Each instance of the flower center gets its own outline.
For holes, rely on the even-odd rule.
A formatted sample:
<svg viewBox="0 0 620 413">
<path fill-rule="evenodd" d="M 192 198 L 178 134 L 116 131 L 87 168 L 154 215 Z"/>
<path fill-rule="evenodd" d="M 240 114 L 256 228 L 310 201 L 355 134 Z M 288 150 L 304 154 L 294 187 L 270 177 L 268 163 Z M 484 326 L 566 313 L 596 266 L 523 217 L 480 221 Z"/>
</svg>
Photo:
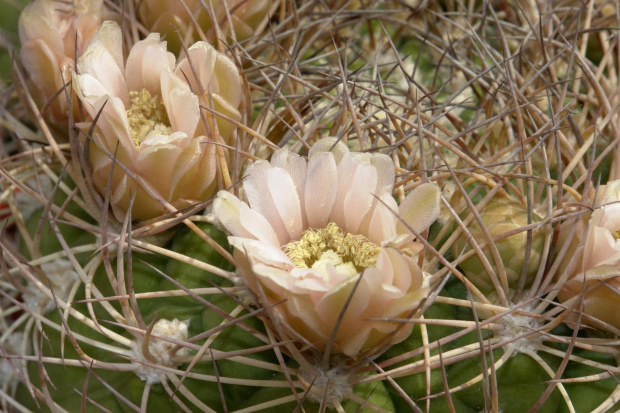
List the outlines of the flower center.
<svg viewBox="0 0 620 413">
<path fill-rule="evenodd" d="M 343 232 L 335 223 L 329 223 L 326 227 L 318 230 L 312 229 L 306 230 L 299 241 L 291 242 L 284 246 L 284 251 L 295 265 L 299 268 L 312 268 L 326 276 L 325 267 L 330 263 L 341 273 L 353 275 L 375 265 L 380 251 L 380 247 L 369 241 L 366 237 Z"/>
<path fill-rule="evenodd" d="M 155 134 L 170 134 L 172 131 L 165 107 L 159 96 L 151 96 L 150 92 L 146 89 L 142 89 L 141 91 L 129 91 L 130 106 L 127 112 L 128 121 L 133 142 L 139 148 L 141 142 L 150 135 Z"/>
</svg>

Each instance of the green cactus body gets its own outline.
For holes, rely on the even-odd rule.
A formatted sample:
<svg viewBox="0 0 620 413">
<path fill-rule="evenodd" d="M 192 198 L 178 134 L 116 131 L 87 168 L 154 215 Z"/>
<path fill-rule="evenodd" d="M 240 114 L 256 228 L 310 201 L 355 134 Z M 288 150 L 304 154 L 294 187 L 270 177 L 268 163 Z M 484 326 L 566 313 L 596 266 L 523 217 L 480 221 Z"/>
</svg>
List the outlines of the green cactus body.
<svg viewBox="0 0 620 413">
<path fill-rule="evenodd" d="M 477 412 L 489 410 L 492 402 L 489 395 L 497 394 L 496 402 L 502 412 L 520 413 L 530 410 L 543 395 L 552 378 L 541 362 L 555 374 L 563 359 L 558 355 L 567 351 L 568 346 L 564 344 L 548 343 L 549 347 L 559 350 L 557 355 L 542 351 L 529 353 L 522 347 L 526 352 L 514 351 L 514 344 L 495 341 L 495 334 L 487 329 L 471 332 L 454 339 L 447 339 L 462 328 L 430 324 L 425 325 L 429 344 L 434 347 L 430 352 L 430 357 L 438 357 L 438 349 L 434 345 L 440 343 L 444 366 L 435 367 L 430 372 L 430 386 L 428 386 L 423 362 L 424 356 L 420 355 L 385 368 L 389 370 L 419 362 L 419 367 L 416 371 L 394 380 L 415 404 L 424 411 L 440 413 L 449 410 L 450 403 L 458 412 Z M 617 382 L 610 376 L 584 383 L 567 383 L 565 387 L 570 401 L 576 412 L 585 413 L 591 412 L 608 398 L 615 389 Z M 426 320 L 474 320 L 471 309 L 436 302 L 428 308 L 424 314 Z M 408 339 L 390 348 L 380 359 L 380 363 L 384 363 L 406 352 L 422 348 L 424 343 L 421 334 L 421 326 L 416 326 Z M 569 361 L 561 378 L 567 379 L 605 373 L 602 369 L 589 366 L 577 361 Z M 548 413 L 567 412 L 569 407 L 556 387 L 536 411 Z M 610 354 L 573 349 L 574 355 L 602 365 L 617 366 L 614 357 Z M 467 297 L 464 286 L 457 279 L 451 279 L 442 290 L 442 296 L 463 299 Z M 463 360 L 455 362 L 451 360 L 450 352 L 478 344 L 482 338 L 484 350 L 474 350 Z M 393 387 L 387 386 L 397 412 L 411 411 L 410 405 Z M 449 388 L 453 390 L 448 401 L 444 391 L 444 375 Z M 564 328 L 553 332 L 559 335 L 571 335 L 571 330 Z M 511 350 L 511 356 L 501 364 L 497 364 L 506 352 Z M 482 380 L 483 358 L 487 369 L 487 380 Z M 474 379 L 473 383 L 461 389 L 457 388 Z M 488 350 L 489 346 L 495 346 L 491 354 Z M 495 394 L 491 386 L 496 386 Z"/>
</svg>

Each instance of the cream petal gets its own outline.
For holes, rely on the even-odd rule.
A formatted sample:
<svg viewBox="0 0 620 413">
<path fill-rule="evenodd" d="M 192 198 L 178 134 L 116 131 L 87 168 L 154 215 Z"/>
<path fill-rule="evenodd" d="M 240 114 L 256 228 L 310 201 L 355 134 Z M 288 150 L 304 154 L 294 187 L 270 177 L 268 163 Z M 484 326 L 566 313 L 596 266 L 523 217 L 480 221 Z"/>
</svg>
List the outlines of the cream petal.
<svg viewBox="0 0 620 413">
<path fill-rule="evenodd" d="M 419 234 L 429 228 L 439 215 L 440 209 L 440 198 L 441 194 L 438 186 L 431 183 L 424 183 L 410 192 L 400 206 L 399 211 L 400 216 L 415 232 Z M 397 229 L 398 233 L 405 234 L 410 232 L 400 220 L 397 224 Z"/>
<path fill-rule="evenodd" d="M 120 99 L 104 96 L 95 102 L 91 109 L 96 114 L 101 111 L 101 115 L 98 120 L 96 126 L 94 139 L 95 143 L 106 150 L 112 155 L 117 151 L 117 158 L 127 166 L 132 167 L 134 158 L 137 153 L 137 149 L 131 138 L 130 132 L 124 105 Z"/>
<path fill-rule="evenodd" d="M 404 256 L 401 252 L 396 249 L 387 247 L 383 249 L 383 250 L 389 258 L 393 271 L 393 278 L 390 283 L 400 290 L 403 294 L 411 290 L 414 285 L 416 289 L 421 287 L 423 276 L 421 271 L 415 262 L 409 258 Z"/>
<path fill-rule="evenodd" d="M 83 55 L 78 60 L 77 67 L 80 74 L 86 73 L 91 75 L 97 79 L 104 87 L 108 95 L 121 99 L 125 104 L 128 103 L 128 96 L 124 73 L 124 68 L 122 54 L 122 36 L 120 28 L 115 22 L 109 21 L 105 21 L 102 25 L 92 39 Z"/>
<path fill-rule="evenodd" d="M 617 311 L 619 299 L 618 277 L 608 280 L 606 285 L 599 283 L 588 285 L 586 293 L 583 302 L 583 311 L 588 315 L 609 324 L 615 328 L 620 329 L 620 320 L 617 315 Z"/>
<path fill-rule="evenodd" d="M 40 1 L 35 1 L 28 4 L 23 10 L 19 17 L 19 36 L 21 44 L 24 45 L 29 41 L 33 39 L 43 39 L 56 54 L 62 53 L 64 49 L 60 31 L 55 27 L 53 27 L 54 20 L 53 11 L 47 6 L 46 2 Z"/>
<path fill-rule="evenodd" d="M 247 256 L 252 258 L 254 263 L 262 263 L 269 266 L 282 269 L 288 272 L 294 268 L 295 266 L 284 252 L 279 248 L 273 245 L 257 240 L 232 236 L 228 238 L 229 244 Z"/>
<path fill-rule="evenodd" d="M 372 155 L 370 160 L 372 165 L 377 169 L 377 184 L 376 193 L 379 194 L 385 192 L 392 194 L 392 192 L 395 180 L 395 169 L 393 161 L 388 155 L 377 153 Z"/>
<path fill-rule="evenodd" d="M 371 216 L 367 232 L 367 238 L 372 242 L 378 245 L 382 245 L 386 241 L 390 240 L 397 234 L 396 227 L 397 222 L 398 206 L 395 200 L 390 193 L 383 193 L 379 198 L 381 202 L 377 202 L 374 210 L 371 210 Z"/>
<path fill-rule="evenodd" d="M 238 122 L 242 121 L 242 116 L 239 110 L 239 106 L 233 106 L 218 95 L 212 95 L 213 101 L 213 108 L 219 134 L 228 143 L 234 145 L 234 132 L 237 127 L 237 123 L 236 123 L 223 117 L 227 117 Z"/>
<path fill-rule="evenodd" d="M 258 161 L 249 166 L 244 177 L 243 185 L 250 207 L 265 217 L 274 230 L 279 240 L 279 244 L 283 245 L 289 242 L 289 236 L 270 191 L 266 190 L 268 186 L 267 172 L 273 167 L 266 161 Z"/>
<path fill-rule="evenodd" d="M 604 228 L 595 226 L 591 224 L 587 236 L 586 242 L 584 246 L 584 252 L 582 264 L 585 271 L 600 265 L 617 265 L 620 261 L 620 243 L 614 239 L 610 231 Z"/>
<path fill-rule="evenodd" d="M 188 56 L 182 59 L 177 66 L 174 72 L 180 79 L 188 79 L 191 89 L 195 94 L 208 93 L 209 89 L 209 85 L 213 77 L 216 61 L 218 57 L 217 51 L 212 46 L 204 41 L 197 42 L 188 49 Z M 213 90 L 211 92 L 218 92 Z"/>
<path fill-rule="evenodd" d="M 208 175 L 203 178 L 198 174 L 204 153 L 202 148 L 203 146 L 199 139 L 188 139 L 188 143 L 179 156 L 173 170 L 170 184 L 171 188 L 170 200 L 183 199 L 188 200 L 192 199 L 199 200 L 199 195 L 205 187 L 204 179 L 208 180 L 207 185 L 212 182 L 213 176 Z"/>
<path fill-rule="evenodd" d="M 293 287 L 293 280 L 290 276 L 289 271 L 259 262 L 257 262 L 252 265 L 252 270 L 254 274 L 260 282 L 261 288 L 268 290 L 263 293 L 273 296 L 276 293 L 278 299 L 288 298 Z M 258 296 L 261 294 L 259 290 L 253 292 Z M 250 274 L 249 277 L 254 276 Z"/>
<path fill-rule="evenodd" d="M 327 292 L 321 300 L 316 305 L 315 310 L 319 318 L 330 333 L 335 326 L 344 309 L 344 306 L 350 296 L 350 300 L 338 329 L 336 336 L 337 340 L 342 337 L 351 337 L 358 333 L 353 330 L 359 330 L 359 325 L 360 315 L 366 311 L 369 305 L 372 292 L 369 288 L 369 284 L 365 273 L 354 292 L 353 289 L 357 282 L 358 276 L 354 277 Z"/>
<path fill-rule="evenodd" d="M 205 200 L 216 193 L 218 184 L 216 179 L 218 166 L 216 155 L 215 146 L 209 143 L 207 138 L 203 136 L 195 139 L 193 143 L 201 150 L 197 153 L 199 157 L 196 167 L 189 170 L 178 183 L 178 186 L 192 188 L 197 195 L 197 200 Z"/>
<path fill-rule="evenodd" d="M 620 228 L 620 203 L 616 203 L 605 206 L 595 211 L 592 215 L 591 221 L 591 225 L 600 226 L 605 228 L 611 232 L 617 232 Z"/>
<path fill-rule="evenodd" d="M 301 214 L 301 206 L 299 198 L 297 194 L 293 180 L 289 174 L 281 168 L 273 167 L 266 171 L 267 187 L 277 210 L 281 218 L 288 235 L 288 239 L 284 243 L 301 238 L 303 230 L 303 222 Z"/>
<path fill-rule="evenodd" d="M 352 290 L 358 278 L 357 276 L 351 278 L 326 294 L 316 307 L 317 314 L 328 330 L 330 334 L 342 312 L 347 299 L 352 296 L 336 333 L 336 342 L 340 351 L 349 356 L 356 356 L 361 349 L 365 347 L 370 337 L 372 322 L 365 320 L 377 310 L 379 306 L 383 307 L 387 304 L 382 302 L 382 297 L 375 297 L 376 292 L 380 294 L 382 290 L 380 281 L 383 276 L 380 271 L 375 268 L 368 268 L 363 273 L 355 291 Z"/>
<path fill-rule="evenodd" d="M 382 283 L 389 284 L 393 283 L 394 275 L 395 277 L 394 270 L 394 266 L 392 265 L 392 261 L 389 254 L 387 253 L 386 248 L 382 248 L 378 255 L 377 260 L 375 267 L 383 274 Z"/>
<path fill-rule="evenodd" d="M 609 182 L 604 186 L 602 195 L 601 204 L 605 204 L 616 203 L 620 201 L 620 180 L 615 180 L 610 182 Z"/>
<path fill-rule="evenodd" d="M 163 72 L 160 79 L 161 83 L 161 96 L 169 118 L 172 129 L 184 132 L 189 136 L 193 136 L 200 121 L 200 111 L 198 98 L 180 78 L 170 73 Z"/>
<path fill-rule="evenodd" d="M 338 164 L 337 159 L 338 171 L 338 191 L 330 215 L 329 220 L 343 229 L 345 228 L 345 213 L 347 212 L 344 204 L 345 198 L 351 190 L 359 190 L 356 188 L 352 188 L 351 182 L 352 182 L 359 164 L 358 160 L 354 158 L 348 151 L 342 158 Z M 363 187 L 367 187 L 365 184 Z"/>
<path fill-rule="evenodd" d="M 182 140 L 188 138 L 183 132 L 176 132 L 169 136 L 163 135 L 155 136 L 157 142 L 153 142 L 149 145 L 141 146 L 135 163 L 136 167 L 136 172 L 140 174 L 153 188 L 157 190 L 160 196 L 166 200 L 170 200 L 171 182 L 174 168 L 183 149 L 179 145 L 175 144 L 174 140 Z"/>
<path fill-rule="evenodd" d="M 59 90 L 62 86 L 62 82 L 60 72 L 60 64 L 57 57 L 46 42 L 41 39 L 35 39 L 22 46 L 20 53 L 23 66 L 28 71 L 33 82 L 39 89 L 52 89 Z M 70 79 L 65 79 L 66 83 Z M 63 96 L 59 98 L 65 100 Z"/>
<path fill-rule="evenodd" d="M 279 242 L 276 235 L 271 226 L 263 216 L 255 211 L 250 209 L 248 205 L 241 201 L 235 196 L 225 191 L 220 191 L 213 204 L 214 211 L 221 223 L 225 226 L 226 230 L 235 236 L 247 238 L 254 238 L 275 247 L 279 247 Z"/>
<path fill-rule="evenodd" d="M 366 346 L 371 334 L 371 329 L 367 326 L 360 329 L 353 334 L 346 337 L 338 342 L 340 351 L 344 354 L 353 357 L 359 354 L 362 349 Z"/>
<path fill-rule="evenodd" d="M 291 275 L 295 280 L 293 290 L 294 294 L 309 294 L 315 304 L 322 298 L 324 294 L 330 290 L 331 286 L 325 283 L 323 276 L 315 270 L 307 268 L 295 268 L 291 271 Z"/>
<path fill-rule="evenodd" d="M 215 79 L 218 79 L 218 93 L 228 105 L 236 109 L 241 104 L 243 89 L 242 90 L 241 79 L 238 70 L 234 62 L 227 56 L 219 54 L 213 69 L 215 73 Z"/>
<path fill-rule="evenodd" d="M 161 42 L 159 33 L 150 33 L 147 38 L 136 43 L 131 49 L 127 58 L 125 72 L 127 88 L 133 91 L 140 91 L 145 88 L 150 92 L 151 96 L 157 96 L 161 94 L 161 76 L 164 71 L 170 72 L 174 69 L 175 59 L 173 54 L 166 51 L 166 42 Z"/>
<path fill-rule="evenodd" d="M 318 152 L 309 158 L 305 192 L 303 199 L 305 203 L 305 212 L 307 220 L 307 226 L 310 228 L 322 228 L 327 225 L 338 191 L 338 171 L 333 153 L 323 152 Z"/>
<path fill-rule="evenodd" d="M 325 327 L 314 311 L 314 304 L 307 296 L 301 295 L 293 294 L 288 297 L 285 304 L 290 315 L 290 319 L 285 321 L 299 334 L 311 343 L 315 345 L 322 351 L 328 336 L 324 331 Z"/>
<path fill-rule="evenodd" d="M 111 187 L 112 191 L 110 198 L 110 202 L 113 206 L 121 202 L 121 198 L 128 196 L 128 176 L 123 174 L 121 181 L 116 184 L 116 185 Z"/>
<path fill-rule="evenodd" d="M 348 232 L 353 233 L 358 233 L 360 225 L 362 221 L 371 208 L 375 200 L 373 190 L 377 185 L 377 173 L 375 168 L 368 164 L 362 163 L 358 167 L 348 189 L 348 192 L 344 199 L 345 223 L 344 229 Z"/>
<path fill-rule="evenodd" d="M 307 176 L 308 163 L 304 158 L 285 149 L 281 149 L 272 154 L 271 165 L 282 169 L 288 173 L 292 179 L 301 207 L 302 205 L 301 212 L 303 221 L 302 225 L 306 228 L 306 215 L 304 205 L 305 188 Z"/>
<path fill-rule="evenodd" d="M 402 317 L 413 310 L 417 309 L 429 295 L 429 290 L 425 288 L 413 291 L 400 298 L 391 301 L 384 310 L 383 317 L 388 318 L 395 318 Z"/>
<path fill-rule="evenodd" d="M 342 141 L 335 137 L 328 137 L 319 140 L 310 148 L 308 156 L 310 160 L 315 154 L 323 152 L 329 152 L 333 153 L 336 164 L 339 164 L 341 160 L 345 153 L 350 153 L 347 147 Z"/>
<path fill-rule="evenodd" d="M 88 74 L 78 74 L 72 71 L 72 80 L 74 89 L 84 105 L 89 114 L 93 118 L 96 116 L 98 111 L 95 108 L 96 103 L 103 98 L 108 99 L 107 91 L 103 85 L 95 78 Z M 103 105 L 99 105 L 100 108 Z"/>
<path fill-rule="evenodd" d="M 188 145 L 191 138 L 186 134 L 182 132 L 178 131 L 170 134 L 171 135 L 159 134 L 153 134 L 146 137 L 140 144 L 140 152 L 138 155 L 139 158 L 146 156 L 144 152 L 147 149 L 151 150 L 154 146 L 155 147 L 162 145 L 173 145 L 181 149 Z"/>
</svg>

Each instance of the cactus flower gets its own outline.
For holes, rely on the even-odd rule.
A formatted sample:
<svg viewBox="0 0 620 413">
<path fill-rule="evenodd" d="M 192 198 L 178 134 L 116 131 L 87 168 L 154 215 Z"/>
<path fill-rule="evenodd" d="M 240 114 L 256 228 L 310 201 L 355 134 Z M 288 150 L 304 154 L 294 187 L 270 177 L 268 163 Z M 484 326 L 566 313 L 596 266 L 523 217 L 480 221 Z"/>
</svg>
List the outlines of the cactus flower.
<svg viewBox="0 0 620 413">
<path fill-rule="evenodd" d="M 602 193 L 601 206 L 592 213 L 585 233 L 579 233 L 582 226 L 578 226 L 578 237 L 585 237 L 585 241 L 577 248 L 568 270 L 569 276 L 558 297 L 562 302 L 583 293 L 583 312 L 620 330 L 620 319 L 616 313 L 620 300 L 620 183 L 620 179 L 609 183 L 598 191 Z"/>
<path fill-rule="evenodd" d="M 77 0 L 70 2 L 64 2 L 57 0 L 36 0 L 27 5 L 22 12 L 19 19 L 19 33 L 21 45 L 21 60 L 34 86 L 33 94 L 41 106 L 49 105 L 48 113 L 53 122 L 62 122 L 68 118 L 68 107 L 66 98 L 62 90 L 71 79 L 71 71 L 75 66 L 76 54 L 83 53 L 89 41 L 101 24 L 104 11 L 103 0 Z"/>
<path fill-rule="evenodd" d="M 423 249 L 397 215 L 419 234 L 428 228 L 438 216 L 440 192 L 437 186 L 429 183 L 420 185 L 398 206 L 392 195 L 395 173 L 391 158 L 384 154 L 351 153 L 344 144 L 328 138 L 316 143 L 311 149 L 307 160 L 284 149 L 274 152 L 271 162 L 259 161 L 248 167 L 243 183 L 247 204 L 228 192 L 220 191 L 214 202 L 214 215 L 230 234 L 229 241 L 233 247 L 238 272 L 258 301 L 266 304 L 285 300 L 274 307 L 274 311 L 285 324 L 291 337 L 298 338 L 319 351 L 325 350 L 333 334 L 334 340 L 332 351 L 354 357 L 361 351 L 368 350 L 393 334 L 389 340 L 393 343 L 406 339 L 413 325 L 375 319 L 403 318 L 412 315 L 426 297 L 429 289 L 423 288 L 423 273 L 417 264 L 417 254 Z"/>
<path fill-rule="evenodd" d="M 239 73 L 231 61 L 204 42 L 199 42 L 190 47 L 189 52 L 195 70 L 191 70 L 185 58 L 175 67 L 175 57 L 166 50 L 166 43 L 160 40 L 159 34 L 153 33 L 133 46 L 125 63 L 122 54 L 121 29 L 115 22 L 104 22 L 77 63 L 78 72 L 73 75 L 76 91 L 86 110 L 93 119 L 101 112 L 93 133 L 89 156 L 95 187 L 102 194 L 110 189 L 110 203 L 117 218 L 122 219 L 128 208 L 133 193 L 137 191 L 131 217 L 141 220 L 153 218 L 165 211 L 162 200 L 179 207 L 192 202 L 205 201 L 216 192 L 216 167 L 214 141 L 219 142 L 223 139 L 210 125 L 201 122 L 200 101 L 208 96 L 233 113 L 241 101 L 241 94 Z M 138 186 L 137 182 L 119 166 L 115 166 L 111 176 L 114 153 L 118 162 L 141 179 L 145 186 Z M 192 90 L 204 90 L 204 94 L 198 97 Z M 218 128 L 233 134 L 233 127 Z M 87 130 L 91 124 L 80 125 Z"/>
</svg>

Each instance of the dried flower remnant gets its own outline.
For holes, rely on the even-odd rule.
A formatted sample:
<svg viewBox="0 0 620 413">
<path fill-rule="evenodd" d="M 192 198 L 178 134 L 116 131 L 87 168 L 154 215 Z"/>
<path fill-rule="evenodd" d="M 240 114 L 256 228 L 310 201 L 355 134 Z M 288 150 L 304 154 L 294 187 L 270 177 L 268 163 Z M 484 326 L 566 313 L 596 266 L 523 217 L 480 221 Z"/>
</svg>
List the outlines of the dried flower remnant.
<svg viewBox="0 0 620 413">
<path fill-rule="evenodd" d="M 166 50 L 166 42 L 161 41 L 159 34 L 153 33 L 133 46 L 125 63 L 123 60 L 121 30 L 115 22 L 104 22 L 78 63 L 78 73 L 72 74 L 77 93 L 92 119 L 100 112 L 92 138 L 94 142 L 90 146 L 89 157 L 96 189 L 102 194 L 110 190 L 110 203 L 117 218 L 122 219 L 128 209 L 132 194 L 137 191 L 132 213 L 132 218 L 141 220 L 153 218 L 166 211 L 161 200 L 179 208 L 193 202 L 204 201 L 213 195 L 217 189 L 214 141 L 219 142 L 223 136 L 214 133 L 214 128 L 203 125 L 199 107 L 201 98 L 191 91 L 197 83 L 185 58 L 175 67 L 175 57 Z M 241 95 L 239 73 L 231 61 L 204 42 L 199 42 L 189 48 L 189 53 L 196 63 L 200 84 L 209 96 L 232 112 L 238 109 Z M 142 180 L 143 188 L 117 164 L 110 177 L 114 154 L 119 163 Z M 233 126 L 218 128 L 232 135 Z M 83 124 L 83 128 L 88 129 L 91 124 Z"/>
<path fill-rule="evenodd" d="M 101 24 L 106 11 L 103 5 L 103 0 L 76 0 L 72 2 L 65 2 L 57 0 L 35 0 L 25 7 L 19 18 L 19 33 L 21 45 L 21 60 L 34 86 L 34 94 L 41 108 L 49 107 L 46 111 L 53 122 L 62 122 L 68 118 L 68 104 L 62 88 L 71 80 L 71 70 L 75 68 L 76 55 L 84 52 L 88 43 Z"/>
<path fill-rule="evenodd" d="M 270 303 L 286 300 L 274 308 L 275 313 L 289 328 L 290 335 L 304 340 L 317 350 L 325 351 L 331 336 L 335 333 L 332 351 L 354 357 L 380 343 L 392 333 L 391 343 L 401 341 L 411 332 L 411 325 L 370 319 L 406 317 L 413 314 L 429 291 L 423 287 L 423 273 L 416 263 L 417 254 L 423 249 L 421 244 L 414 242 L 414 235 L 397 219 L 398 214 L 419 234 L 428 228 L 439 214 L 439 188 L 433 184 L 423 184 L 412 191 L 399 207 L 392 196 L 395 173 L 390 157 L 382 154 L 352 153 L 343 145 L 330 137 L 316 143 L 311 149 L 307 160 L 284 149 L 274 152 L 271 162 L 259 161 L 250 166 L 245 175 L 243 186 L 248 204 L 228 192 L 220 191 L 214 203 L 214 214 L 229 233 L 240 275 L 260 302 L 264 296 Z"/>
<path fill-rule="evenodd" d="M 608 324 L 620 330 L 620 318 L 617 310 L 620 300 L 620 180 L 610 182 L 599 189 L 602 194 L 599 207 L 592 214 L 586 228 L 578 222 L 577 227 L 577 238 L 582 241 L 572 255 L 567 255 L 566 259 L 571 261 L 567 269 L 568 278 L 558 296 L 562 303 L 574 297 L 580 297 L 583 293 L 583 313 Z M 583 324 L 588 324 L 588 320 L 582 320 Z"/>
</svg>

